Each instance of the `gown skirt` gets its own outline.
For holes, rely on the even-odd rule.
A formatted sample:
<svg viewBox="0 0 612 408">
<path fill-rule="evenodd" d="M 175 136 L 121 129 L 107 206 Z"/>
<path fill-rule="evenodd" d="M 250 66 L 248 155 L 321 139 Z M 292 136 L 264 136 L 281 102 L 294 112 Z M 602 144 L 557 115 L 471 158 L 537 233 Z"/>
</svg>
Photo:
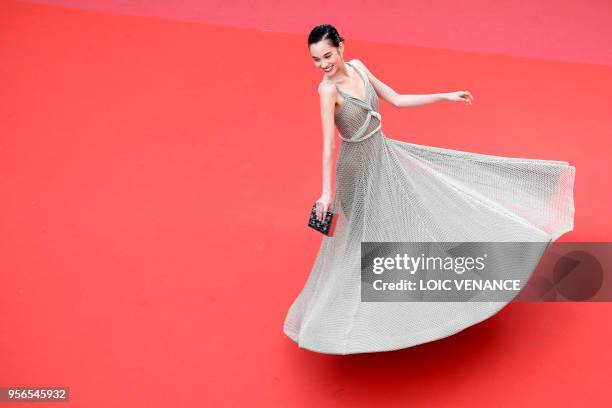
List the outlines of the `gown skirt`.
<svg viewBox="0 0 612 408">
<path fill-rule="evenodd" d="M 284 333 L 301 348 L 328 354 L 349 354 L 398 350 L 450 336 L 491 317 L 504 307 L 509 301 L 413 302 L 361 302 L 361 242 L 551 242 L 574 228 L 573 189 L 576 168 L 563 161 L 502 157 L 414 144 L 389 138 L 382 133 L 377 94 L 356 59 L 347 63 L 362 78 L 367 94 L 363 100 L 350 95 L 334 84 L 346 101 L 334 117 L 341 139 L 336 165 L 336 188 L 331 209 L 338 218 L 333 237 L 324 236 L 310 273 L 303 288 L 291 305 L 284 321 Z M 537 256 L 526 269 L 527 279 L 540 261 Z"/>
</svg>

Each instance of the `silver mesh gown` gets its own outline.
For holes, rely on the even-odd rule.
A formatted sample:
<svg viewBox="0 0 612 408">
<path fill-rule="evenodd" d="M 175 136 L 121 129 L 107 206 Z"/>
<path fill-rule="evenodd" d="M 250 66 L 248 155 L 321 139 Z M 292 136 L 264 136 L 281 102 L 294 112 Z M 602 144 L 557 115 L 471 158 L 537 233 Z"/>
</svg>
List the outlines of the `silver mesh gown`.
<svg viewBox="0 0 612 408">
<path fill-rule="evenodd" d="M 292 304 L 284 321 L 284 333 L 302 348 L 326 354 L 345 354 L 396 350 L 447 337 L 491 317 L 509 302 L 360 302 L 361 241 L 380 242 L 466 241 L 479 242 L 552 242 L 566 232 L 573 230 L 574 218 L 573 191 L 575 168 L 564 161 L 513 158 L 473 153 L 415 144 L 392 139 L 382 133 L 377 94 L 357 60 L 347 62 L 360 76 L 366 88 L 366 100 L 353 97 L 336 86 L 346 101 L 334 118 L 341 140 L 336 165 L 336 186 L 332 208 L 339 216 L 333 238 L 324 236 L 310 274 L 302 290 Z"/>
</svg>

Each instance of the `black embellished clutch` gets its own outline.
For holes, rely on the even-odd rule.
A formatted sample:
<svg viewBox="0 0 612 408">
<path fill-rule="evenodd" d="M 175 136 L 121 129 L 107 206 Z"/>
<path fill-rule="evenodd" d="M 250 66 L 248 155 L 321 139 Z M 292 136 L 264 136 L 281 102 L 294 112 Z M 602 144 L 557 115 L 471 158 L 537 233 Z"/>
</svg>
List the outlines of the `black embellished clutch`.
<svg viewBox="0 0 612 408">
<path fill-rule="evenodd" d="M 328 210 L 323 220 L 321 221 L 317 219 L 316 212 L 316 202 L 312 207 L 312 208 L 308 224 L 308 226 L 328 236 L 332 236 L 333 232 L 337 219 L 332 211 Z"/>
</svg>

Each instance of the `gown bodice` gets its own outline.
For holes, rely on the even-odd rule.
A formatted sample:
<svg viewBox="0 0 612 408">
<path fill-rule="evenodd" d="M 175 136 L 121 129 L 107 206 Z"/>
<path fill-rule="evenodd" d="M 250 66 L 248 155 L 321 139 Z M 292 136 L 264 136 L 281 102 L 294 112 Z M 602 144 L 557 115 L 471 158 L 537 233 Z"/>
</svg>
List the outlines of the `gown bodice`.
<svg viewBox="0 0 612 408">
<path fill-rule="evenodd" d="M 335 81 L 328 79 L 324 80 L 333 83 L 337 90 L 344 98 L 344 103 L 338 112 L 334 114 L 335 124 L 340 134 L 340 138 L 346 142 L 360 142 L 380 132 L 381 128 L 381 116 L 378 110 L 378 97 L 372 85 L 367 77 L 356 64 L 352 60 L 346 63 L 357 72 L 364 84 L 365 90 L 365 99 L 363 100 L 353 96 L 342 90 Z"/>
</svg>

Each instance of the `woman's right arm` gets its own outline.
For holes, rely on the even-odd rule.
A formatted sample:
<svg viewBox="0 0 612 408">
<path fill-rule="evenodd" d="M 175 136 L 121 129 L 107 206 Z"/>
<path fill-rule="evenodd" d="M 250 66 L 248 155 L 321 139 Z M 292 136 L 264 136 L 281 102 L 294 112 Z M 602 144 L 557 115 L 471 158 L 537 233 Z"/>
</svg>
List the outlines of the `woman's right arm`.
<svg viewBox="0 0 612 408">
<path fill-rule="evenodd" d="M 323 82 L 319 87 L 322 127 L 323 138 L 322 159 L 322 192 L 321 196 L 317 202 L 317 216 L 321 221 L 331 205 L 333 193 L 332 184 L 332 172 L 334 157 L 334 136 L 335 130 L 334 115 L 336 95 L 336 90 L 333 83 Z"/>
</svg>

